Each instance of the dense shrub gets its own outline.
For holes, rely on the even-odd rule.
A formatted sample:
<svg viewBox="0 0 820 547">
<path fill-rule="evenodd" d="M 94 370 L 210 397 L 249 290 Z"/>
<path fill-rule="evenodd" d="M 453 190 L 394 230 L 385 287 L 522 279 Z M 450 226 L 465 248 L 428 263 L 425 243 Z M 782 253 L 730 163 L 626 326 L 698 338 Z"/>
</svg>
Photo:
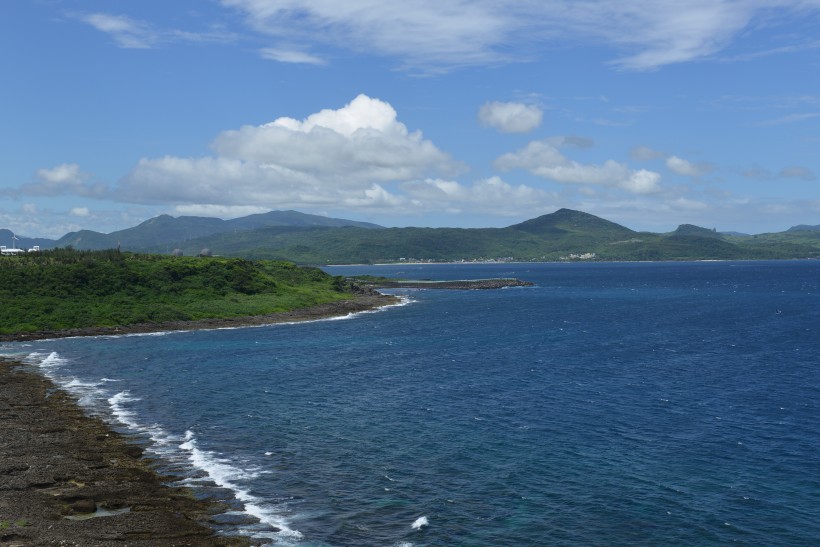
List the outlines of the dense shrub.
<svg viewBox="0 0 820 547">
<path fill-rule="evenodd" d="M 316 268 L 300 268 L 289 262 L 206 257 L 184 257 L 122 253 L 116 250 L 96 251 L 76 251 L 69 248 L 52 250 L 30 255 L 0 258 L 0 334 L 79 327 L 124 325 L 143 322 L 157 322 L 263 314 L 351 297 L 348 285 Z"/>
</svg>

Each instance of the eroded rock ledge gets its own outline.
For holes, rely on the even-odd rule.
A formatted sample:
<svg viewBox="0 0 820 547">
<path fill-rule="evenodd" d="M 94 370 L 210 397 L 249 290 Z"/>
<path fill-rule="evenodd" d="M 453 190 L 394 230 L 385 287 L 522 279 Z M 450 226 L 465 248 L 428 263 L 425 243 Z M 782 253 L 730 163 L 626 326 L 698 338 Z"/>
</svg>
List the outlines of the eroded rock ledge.
<svg viewBox="0 0 820 547">
<path fill-rule="evenodd" d="M 85 415 L 70 395 L 59 389 L 49 380 L 13 361 L 0 359 L 0 544 L 4 546 L 54 545 L 91 547 L 100 546 L 245 546 L 258 544 L 247 538 L 217 536 L 207 522 L 221 510 L 213 503 L 196 499 L 187 490 L 164 485 L 170 479 L 158 475 L 142 455 L 142 450 L 112 430 L 101 420 Z"/>
<path fill-rule="evenodd" d="M 380 280 L 369 282 L 369 286 L 376 289 L 388 288 L 444 289 L 467 290 L 479 290 L 498 289 L 510 287 L 524 287 L 533 286 L 533 283 L 513 278 L 497 278 L 493 279 L 463 280 L 435 281 L 437 280 Z"/>
</svg>

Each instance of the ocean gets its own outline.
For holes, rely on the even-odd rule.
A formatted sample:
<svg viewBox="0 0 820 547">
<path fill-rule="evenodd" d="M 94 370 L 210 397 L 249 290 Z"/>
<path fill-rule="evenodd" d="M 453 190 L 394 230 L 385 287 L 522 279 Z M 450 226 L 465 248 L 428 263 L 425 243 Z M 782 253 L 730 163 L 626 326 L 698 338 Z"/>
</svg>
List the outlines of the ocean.
<svg viewBox="0 0 820 547">
<path fill-rule="evenodd" d="M 816 545 L 820 539 L 820 261 L 766 261 L 760 262 L 505 264 L 449 264 L 327 267 L 335 275 L 370 274 L 420 279 L 515 277 L 534 282 L 536 286 L 487 291 L 398 290 L 402 305 L 340 319 L 262 327 L 5 344 L 0 353 L 21 358 L 74 393 L 88 411 L 135 435 L 161 467 L 201 495 L 229 501 L 232 510 L 219 517 L 221 530 L 265 538 L 273 545 L 324 546 L 689 545 L 725 544 Z"/>
</svg>

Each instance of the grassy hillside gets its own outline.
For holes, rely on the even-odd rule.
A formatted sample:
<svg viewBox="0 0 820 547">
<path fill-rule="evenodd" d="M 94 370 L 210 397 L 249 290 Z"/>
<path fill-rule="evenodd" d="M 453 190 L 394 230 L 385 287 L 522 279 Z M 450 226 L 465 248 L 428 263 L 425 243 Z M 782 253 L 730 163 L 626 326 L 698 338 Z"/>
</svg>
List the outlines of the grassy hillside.
<svg viewBox="0 0 820 547">
<path fill-rule="evenodd" d="M 333 277 L 315 268 L 298 267 L 288 262 L 266 261 L 257 262 L 241 259 L 178 257 L 99 251 L 54 250 L 18 257 L 0 257 L 0 334 L 85 327 L 110 326 L 268 314 L 351 298 L 354 294 L 341 278 Z"/>
</svg>

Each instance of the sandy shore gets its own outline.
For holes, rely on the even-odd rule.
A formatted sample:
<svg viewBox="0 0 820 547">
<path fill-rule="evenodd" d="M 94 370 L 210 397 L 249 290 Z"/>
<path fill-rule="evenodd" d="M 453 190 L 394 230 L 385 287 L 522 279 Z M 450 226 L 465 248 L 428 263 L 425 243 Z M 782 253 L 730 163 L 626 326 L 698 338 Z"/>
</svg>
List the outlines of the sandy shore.
<svg viewBox="0 0 820 547">
<path fill-rule="evenodd" d="M 73 398 L 50 381 L 23 364 L 0 358 L 0 544 L 4 547 L 38 545 L 84 546 L 243 546 L 259 544 L 248 538 L 216 536 L 209 523 L 210 517 L 224 510 L 215 503 L 195 499 L 188 490 L 164 485 L 171 479 L 159 475 L 142 454 L 142 450 L 97 418 L 86 416 Z M 398 298 L 374 293 L 359 296 L 355 299 L 285 313 L 227 319 L 43 332 L 0 337 L 0 341 L 20 341 L 51 338 L 247 326 L 313 320 L 370 310 L 399 302 Z"/>
</svg>

